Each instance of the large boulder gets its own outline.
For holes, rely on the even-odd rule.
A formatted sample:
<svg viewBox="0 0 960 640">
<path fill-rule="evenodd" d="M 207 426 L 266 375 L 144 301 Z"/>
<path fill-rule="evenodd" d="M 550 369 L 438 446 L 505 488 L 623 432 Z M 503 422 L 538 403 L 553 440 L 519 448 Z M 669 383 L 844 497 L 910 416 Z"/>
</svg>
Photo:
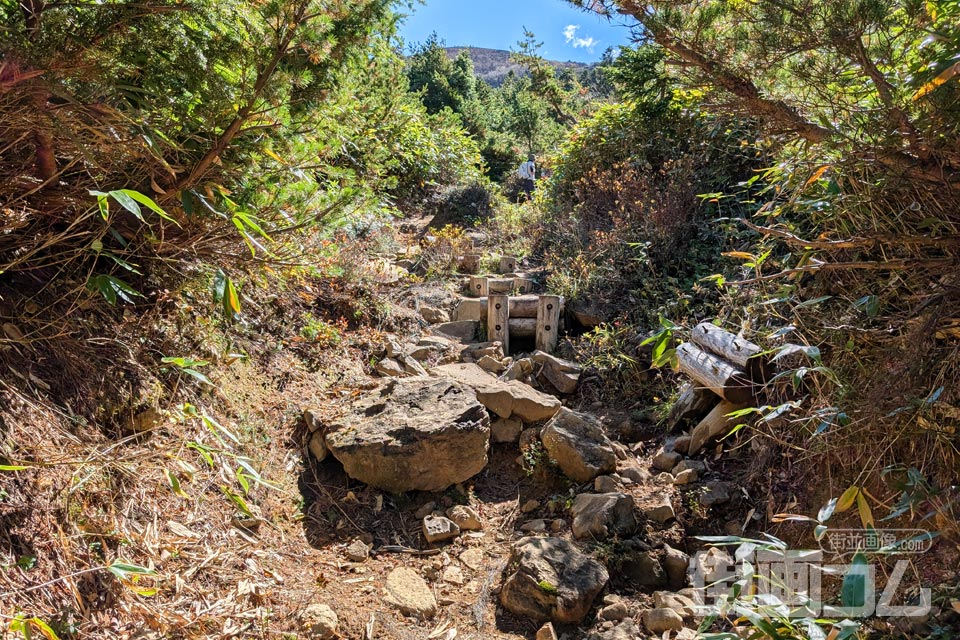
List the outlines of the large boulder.
<svg viewBox="0 0 960 640">
<path fill-rule="evenodd" d="M 636 508 L 632 496 L 614 491 L 613 493 L 595 494 L 586 493 L 578 495 L 574 500 L 571 510 L 573 517 L 572 529 L 576 538 L 590 537 L 600 539 L 615 535 L 626 537 L 636 532 L 638 525 Z"/>
<path fill-rule="evenodd" d="M 470 388 L 448 378 L 415 377 L 391 380 L 358 398 L 344 415 L 328 427 L 325 440 L 329 453 L 340 461 L 349 476 L 375 487 L 397 493 L 415 490 L 440 491 L 470 478 L 486 466 L 489 443 L 489 415 Z"/>
<path fill-rule="evenodd" d="M 612 443 L 605 434 L 599 421 L 591 416 L 568 409 L 564 407 L 546 424 L 541 434 L 541 440 L 550 458 L 556 462 L 565 475 L 579 483 L 589 482 L 600 475 L 616 471 L 617 457 Z"/>
<path fill-rule="evenodd" d="M 501 381 L 472 362 L 439 366 L 433 370 L 433 375 L 449 377 L 473 389 L 479 401 L 491 412 L 505 419 L 512 417 L 526 423 L 532 423 L 547 419 L 555 415 L 562 405 L 558 398 L 542 393 L 519 381 Z"/>
<path fill-rule="evenodd" d="M 537 621 L 549 620 L 557 623 L 574 624 L 580 622 L 587 614 L 595 598 L 607 583 L 609 576 L 604 566 L 590 556 L 582 553 L 570 542 L 557 538 L 526 537 L 521 539 L 514 545 L 508 569 L 509 574 L 501 589 L 500 602 L 507 609 L 515 614 L 527 616 Z"/>
</svg>

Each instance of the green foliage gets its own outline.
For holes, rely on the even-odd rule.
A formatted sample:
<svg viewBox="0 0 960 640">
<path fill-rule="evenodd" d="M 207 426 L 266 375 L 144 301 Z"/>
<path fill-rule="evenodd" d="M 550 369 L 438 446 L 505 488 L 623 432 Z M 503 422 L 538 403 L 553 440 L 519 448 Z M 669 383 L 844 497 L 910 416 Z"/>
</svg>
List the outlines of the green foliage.
<svg viewBox="0 0 960 640">
<path fill-rule="evenodd" d="M 211 380 L 204 374 L 197 369 L 210 365 L 209 361 L 197 360 L 190 358 L 165 356 L 161 358 L 161 362 L 165 364 L 171 364 L 178 368 L 183 373 L 209 386 L 215 386 Z"/>
</svg>

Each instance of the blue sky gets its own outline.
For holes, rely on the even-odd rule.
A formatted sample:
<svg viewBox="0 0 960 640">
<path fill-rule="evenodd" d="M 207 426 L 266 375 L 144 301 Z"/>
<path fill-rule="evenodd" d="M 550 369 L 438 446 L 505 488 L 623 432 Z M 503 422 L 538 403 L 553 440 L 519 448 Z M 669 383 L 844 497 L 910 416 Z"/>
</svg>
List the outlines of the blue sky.
<svg viewBox="0 0 960 640">
<path fill-rule="evenodd" d="M 546 58 L 561 61 L 569 60 L 585 62 L 599 61 L 606 47 L 630 43 L 630 32 L 622 16 L 615 16 L 612 22 L 582 11 L 562 0 L 427 0 L 425 4 L 416 4 L 411 15 L 400 24 L 400 34 L 408 44 L 424 42 L 434 30 L 447 46 L 473 46 L 507 50 L 516 49 L 517 42 L 523 38 L 524 27 L 534 32 L 538 40 L 544 43 L 540 53 Z"/>
</svg>

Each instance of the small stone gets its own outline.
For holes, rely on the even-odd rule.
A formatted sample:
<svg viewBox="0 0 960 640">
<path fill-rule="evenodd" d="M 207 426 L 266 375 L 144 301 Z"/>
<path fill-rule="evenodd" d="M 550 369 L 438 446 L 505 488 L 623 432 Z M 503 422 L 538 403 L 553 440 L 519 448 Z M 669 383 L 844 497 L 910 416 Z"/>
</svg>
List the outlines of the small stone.
<svg viewBox="0 0 960 640">
<path fill-rule="evenodd" d="M 519 449 L 524 450 L 530 448 L 535 443 L 539 441 L 540 435 L 540 429 L 535 427 L 522 429 L 519 439 Z"/>
<path fill-rule="evenodd" d="M 579 483 L 584 483 L 616 470 L 617 456 L 613 444 L 607 436 L 599 420 L 590 415 L 561 408 L 544 427 L 541 433 L 541 440 L 551 460 L 555 461 L 566 476 Z"/>
<path fill-rule="evenodd" d="M 324 433 L 320 431 L 316 431 L 310 435 L 308 449 L 317 461 L 321 461 L 325 460 L 329 452 L 325 442 L 325 437 Z"/>
<path fill-rule="evenodd" d="M 532 533 L 543 533 L 546 529 L 546 522 L 541 519 L 536 519 L 527 522 L 520 526 L 520 530 L 525 532 Z"/>
<path fill-rule="evenodd" d="M 692 470 L 696 471 L 698 475 L 703 475 L 706 471 L 706 464 L 698 460 L 688 459 L 683 459 L 670 471 L 675 475 L 676 475 L 686 470 Z"/>
<path fill-rule="evenodd" d="M 425 321 L 431 324 L 443 323 L 451 321 L 449 315 L 446 311 L 429 306 L 421 305 L 420 310 L 421 315 Z"/>
<path fill-rule="evenodd" d="M 601 630 L 605 631 L 609 631 L 613 629 L 615 625 L 615 623 L 611 621 L 603 621 L 600 626 Z"/>
<path fill-rule="evenodd" d="M 662 471 L 670 471 L 681 460 L 682 456 L 678 453 L 674 451 L 667 451 L 661 448 L 654 457 L 652 461 L 653 468 Z"/>
<path fill-rule="evenodd" d="M 376 372 L 382 376 L 387 377 L 400 377 L 407 374 L 401 364 L 392 358 L 384 358 L 375 365 Z"/>
<path fill-rule="evenodd" d="M 501 377 L 502 379 L 507 381 L 514 380 L 524 380 L 533 372 L 533 362 L 529 359 L 525 358 L 514 361 L 512 364 L 511 363 Z"/>
<path fill-rule="evenodd" d="M 724 524 L 724 531 L 727 535 L 734 536 L 740 536 L 743 532 L 741 527 L 741 523 L 735 520 L 731 520 Z"/>
<path fill-rule="evenodd" d="M 566 526 L 566 521 L 562 519 L 553 519 L 550 526 L 552 532 L 556 533 L 562 531 Z"/>
<path fill-rule="evenodd" d="M 423 519 L 423 533 L 426 540 L 431 543 L 441 542 L 455 538 L 459 535 L 460 529 L 454 522 L 444 517 L 429 515 Z"/>
<path fill-rule="evenodd" d="M 491 421 L 491 440 L 495 443 L 515 443 L 519 441 L 523 427 L 521 420 L 507 419 L 497 417 Z"/>
<path fill-rule="evenodd" d="M 306 425 L 310 433 L 318 431 L 322 428 L 323 424 L 322 416 L 320 411 L 315 409 L 308 409 L 303 412 L 305 425 Z"/>
<path fill-rule="evenodd" d="M 485 370 L 498 375 L 504 371 L 504 367 L 501 360 L 496 359 L 490 356 L 483 356 L 476 364 Z"/>
<path fill-rule="evenodd" d="M 685 469 L 674 476 L 674 484 L 679 485 L 685 485 L 695 483 L 698 479 L 698 475 L 696 470 L 692 469 Z"/>
<path fill-rule="evenodd" d="M 452 565 L 443 570 L 442 581 L 459 586 L 463 586 L 466 581 L 461 570 L 458 566 Z"/>
<path fill-rule="evenodd" d="M 573 516 L 572 530 L 576 538 L 604 538 L 615 535 L 625 537 L 635 532 L 637 528 L 636 510 L 632 496 L 617 492 L 601 494 L 579 494 L 574 500 L 570 511 Z"/>
<path fill-rule="evenodd" d="M 464 343 L 472 343 L 478 332 L 480 325 L 479 321 L 459 321 L 457 322 L 449 322 L 438 324 L 432 327 L 433 331 L 458 340 Z"/>
<path fill-rule="evenodd" d="M 674 451 L 683 455 L 687 455 L 688 454 L 692 438 L 688 435 L 683 435 L 676 438 L 674 442 Z"/>
<path fill-rule="evenodd" d="M 663 591 L 659 591 L 654 593 L 653 599 L 655 608 L 661 608 L 670 609 L 674 611 L 684 619 L 691 619 L 695 617 L 697 606 L 695 602 L 688 598 L 679 594 Z"/>
<path fill-rule="evenodd" d="M 654 483 L 660 486 L 664 487 L 673 485 L 674 481 L 674 477 L 671 473 L 667 472 L 662 473 L 658 474 L 654 477 Z"/>
<path fill-rule="evenodd" d="M 651 475 L 647 470 L 635 465 L 631 465 L 620 469 L 618 473 L 623 477 L 629 479 L 638 484 L 643 484 L 651 479 Z"/>
<path fill-rule="evenodd" d="M 360 539 L 355 539 L 345 550 L 345 554 L 350 561 L 357 562 L 363 562 L 367 560 L 369 556 L 370 547 Z"/>
<path fill-rule="evenodd" d="M 400 610 L 403 614 L 426 618 L 431 618 L 437 613 L 437 602 L 431 589 L 419 574 L 411 568 L 405 567 L 400 567 L 391 571 L 387 577 L 384 597 L 385 601 Z"/>
<path fill-rule="evenodd" d="M 624 556 L 620 564 L 620 577 L 626 583 L 637 589 L 661 589 L 666 587 L 668 580 L 662 565 L 656 555 L 651 552 L 635 552 Z"/>
<path fill-rule="evenodd" d="M 724 503 L 730 500 L 729 492 L 725 483 L 717 482 L 711 482 L 706 485 L 706 490 L 700 496 L 700 504 L 708 508 L 715 505 Z"/>
<path fill-rule="evenodd" d="M 647 519 L 651 520 L 658 523 L 665 523 L 675 518 L 675 513 L 668 494 L 658 494 L 656 503 L 651 506 L 644 509 L 643 512 Z"/>
<path fill-rule="evenodd" d="M 665 569 L 668 576 L 670 586 L 673 590 L 681 588 L 687 583 L 687 571 L 689 566 L 690 558 L 687 554 L 668 545 L 664 545 L 665 553 L 663 563 Z"/>
<path fill-rule="evenodd" d="M 670 609 L 664 609 L 651 609 L 644 613 L 643 619 L 646 626 L 651 633 L 659 634 L 668 631 L 678 631 L 683 628 L 683 620 L 680 615 Z"/>
<path fill-rule="evenodd" d="M 470 569 L 478 571 L 483 568 L 484 551 L 476 546 L 463 552 L 459 557 L 460 562 Z"/>
<path fill-rule="evenodd" d="M 557 538 L 529 537 L 520 540 L 514 545 L 508 565 L 509 569 L 501 588 L 500 603 L 512 613 L 536 620 L 567 624 L 578 624 L 589 611 L 595 598 L 603 589 L 609 578 L 606 568 L 591 556 L 583 553 L 568 541 Z"/>
<path fill-rule="evenodd" d="M 617 441 L 611 441 L 615 454 L 618 460 L 622 461 L 631 459 L 633 457 L 628 447 L 622 443 Z"/>
<path fill-rule="evenodd" d="M 616 479 L 609 475 L 598 476 L 594 481 L 594 491 L 598 493 L 611 493 L 620 491 L 623 487 Z"/>
<path fill-rule="evenodd" d="M 440 354 L 440 349 L 433 346 L 417 346 L 412 349 L 408 355 L 412 358 L 420 362 L 424 362 L 429 360 L 435 355 Z"/>
<path fill-rule="evenodd" d="M 673 640 L 697 640 L 701 637 L 699 633 L 695 630 L 689 628 L 685 628 L 678 631 L 676 636 L 674 636 Z"/>
<path fill-rule="evenodd" d="M 383 346 L 383 350 L 387 358 L 392 358 L 402 353 L 402 347 L 395 339 L 391 338 L 386 340 Z"/>
<path fill-rule="evenodd" d="M 430 515 L 436 510 L 437 506 L 435 502 L 432 501 L 425 504 L 418 509 L 415 513 L 415 518 L 422 519 Z"/>
<path fill-rule="evenodd" d="M 621 602 L 617 602 L 601 609 L 598 613 L 598 619 L 606 621 L 620 621 L 627 617 L 629 614 L 626 603 Z"/>
<path fill-rule="evenodd" d="M 461 531 L 477 531 L 482 530 L 483 526 L 476 511 L 472 507 L 461 505 L 457 505 L 447 510 L 446 514 L 448 518 L 458 526 Z"/>
<path fill-rule="evenodd" d="M 617 603 L 622 601 L 622 597 L 616 594 L 609 593 L 604 595 L 602 600 L 605 605 L 609 605 Z"/>
<path fill-rule="evenodd" d="M 407 355 L 397 356 L 397 361 L 403 368 L 405 373 L 412 376 L 426 377 L 428 373 L 416 359 Z"/>
<path fill-rule="evenodd" d="M 300 613 L 300 622 L 305 633 L 308 638 L 318 640 L 328 640 L 337 637 L 338 618 L 335 612 L 326 604 L 310 604 Z"/>
<path fill-rule="evenodd" d="M 556 632 L 551 622 L 546 622 L 538 631 L 536 635 L 535 640 L 558 640 Z"/>
<path fill-rule="evenodd" d="M 522 505 L 521 510 L 522 513 L 530 513 L 540 508 L 540 502 L 532 499 L 527 501 Z"/>
</svg>

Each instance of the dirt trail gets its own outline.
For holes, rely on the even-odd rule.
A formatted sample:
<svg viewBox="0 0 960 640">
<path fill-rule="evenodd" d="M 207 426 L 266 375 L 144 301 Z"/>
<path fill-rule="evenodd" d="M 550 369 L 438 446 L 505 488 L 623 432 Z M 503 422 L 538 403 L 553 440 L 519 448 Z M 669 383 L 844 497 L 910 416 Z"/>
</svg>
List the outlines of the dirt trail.
<svg viewBox="0 0 960 640">
<path fill-rule="evenodd" d="M 581 484 L 569 479 L 550 458 L 537 437 L 544 422 L 524 426 L 524 433 L 511 441 L 492 443 L 487 467 L 474 477 L 439 494 L 419 492 L 391 495 L 347 478 L 338 462 L 308 463 L 300 485 L 307 505 L 304 531 L 309 544 L 324 556 L 331 575 L 323 578 L 323 591 L 316 599 L 329 604 L 340 615 L 340 635 L 351 638 L 452 638 L 452 628 L 458 638 L 533 638 L 542 624 L 526 616 L 513 614 L 498 603 L 512 544 L 525 535 L 550 536 L 573 541 L 578 547 L 607 566 L 610 580 L 581 624 L 556 626 L 561 639 L 662 636 L 647 629 L 655 592 L 673 592 L 687 586 L 677 575 L 677 558 L 686 563 L 685 551 L 693 551 L 684 524 L 702 521 L 708 509 L 723 512 L 733 502 L 733 512 L 738 512 L 738 493 L 709 466 L 673 451 L 678 440 L 660 433 L 636 414 L 573 394 L 562 396 L 564 406 L 598 420 L 612 441 L 617 469 Z M 574 538 L 570 509 L 577 495 L 612 492 L 629 495 L 635 504 L 637 531 L 624 535 Z M 398 567 L 409 567 L 426 580 L 440 608 L 431 619 L 405 616 L 382 600 L 388 574 Z M 415 286 L 401 295 L 407 305 L 434 321 L 434 329 L 424 320 L 421 335 L 397 335 L 396 343 L 413 345 L 432 332 L 456 307 L 460 296 L 440 283 Z M 480 517 L 482 531 L 465 532 L 448 543 L 428 544 L 422 531 L 422 517 L 433 512 L 440 514 L 456 504 L 470 505 Z M 368 559 L 348 558 L 356 548 L 369 548 Z M 686 616 L 685 631 L 673 631 L 689 635 L 696 621 Z M 429 356 L 422 361 L 427 370 L 441 359 Z M 513 353 L 513 363 L 525 356 Z"/>
</svg>

